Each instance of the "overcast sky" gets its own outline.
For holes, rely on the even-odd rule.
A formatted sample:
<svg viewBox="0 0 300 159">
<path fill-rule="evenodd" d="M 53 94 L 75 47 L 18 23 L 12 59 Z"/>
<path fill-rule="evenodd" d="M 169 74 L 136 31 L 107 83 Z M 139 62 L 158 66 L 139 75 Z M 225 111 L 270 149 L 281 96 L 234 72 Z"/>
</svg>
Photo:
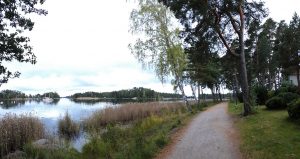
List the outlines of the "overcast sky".
<svg viewBox="0 0 300 159">
<path fill-rule="evenodd" d="M 77 92 L 92 91 L 102 92 L 123 89 L 127 89 L 141 86 L 163 92 L 173 92 L 173 87 L 169 84 L 162 84 L 157 80 L 154 72 L 150 70 L 143 70 L 141 66 L 130 52 L 127 46 L 132 41 L 132 37 L 129 31 L 129 15 L 134 5 L 124 0 L 89 0 L 85 1 L 79 0 L 47 0 L 43 6 L 50 13 L 46 16 L 34 16 L 35 26 L 33 31 L 29 34 L 31 41 L 38 63 L 35 65 L 15 63 L 6 64 L 13 70 L 18 70 L 22 73 L 19 79 L 11 79 L 8 83 L 1 86 L 0 90 L 7 89 L 19 90 L 29 94 L 43 93 L 50 91 L 55 91 L 64 96 Z M 277 21 L 284 20 L 289 22 L 294 12 L 300 12 L 300 0 L 287 0 L 283 1 L 275 0 L 266 0 L 266 5 L 269 9 L 271 17 Z"/>
</svg>

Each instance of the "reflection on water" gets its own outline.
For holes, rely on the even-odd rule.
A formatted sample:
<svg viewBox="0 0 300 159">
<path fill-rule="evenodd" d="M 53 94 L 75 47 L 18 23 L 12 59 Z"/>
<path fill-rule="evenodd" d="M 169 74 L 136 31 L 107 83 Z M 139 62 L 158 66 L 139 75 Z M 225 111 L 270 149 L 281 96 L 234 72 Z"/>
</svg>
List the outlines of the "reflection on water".
<svg viewBox="0 0 300 159">
<path fill-rule="evenodd" d="M 56 134 L 57 130 L 58 120 L 62 118 L 67 111 L 73 120 L 79 122 L 86 118 L 90 116 L 93 112 L 115 104 L 107 101 L 103 102 L 104 101 L 83 102 L 85 101 L 77 102 L 72 101 L 69 99 L 63 98 L 59 100 L 55 100 L 50 103 L 46 103 L 41 100 L 26 100 L 4 101 L 0 101 L 0 118 L 4 116 L 4 115 L 8 113 L 12 113 L 17 115 L 24 114 L 31 114 L 35 116 L 39 117 L 44 124 L 47 132 L 51 134 Z M 82 135 L 73 142 L 76 149 L 80 149 L 86 141 L 85 134 L 84 136 L 82 132 Z"/>
<path fill-rule="evenodd" d="M 24 100 L 3 100 L 5 101 L 1 101 L 0 104 L 1 108 L 6 109 L 8 109 L 14 107 L 18 107 L 24 105 L 26 101 Z"/>
</svg>

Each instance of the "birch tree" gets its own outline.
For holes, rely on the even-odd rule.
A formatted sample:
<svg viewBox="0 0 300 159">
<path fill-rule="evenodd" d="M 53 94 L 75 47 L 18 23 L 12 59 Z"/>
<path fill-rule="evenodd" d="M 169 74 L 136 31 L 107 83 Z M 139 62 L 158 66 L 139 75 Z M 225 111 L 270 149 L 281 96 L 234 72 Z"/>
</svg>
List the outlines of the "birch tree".
<svg viewBox="0 0 300 159">
<path fill-rule="evenodd" d="M 172 82 L 170 82 L 174 85 L 174 89 L 179 89 L 182 95 L 187 103 L 186 96 L 184 89 L 184 70 L 186 66 L 186 56 L 183 49 L 181 41 L 179 37 L 179 29 L 176 25 L 175 18 L 172 12 L 160 3 L 154 0 L 140 0 L 138 4 L 138 8 L 133 10 L 131 13 L 130 20 L 131 23 L 130 30 L 132 34 L 138 37 L 136 41 L 132 44 L 129 44 L 129 49 L 130 47 L 132 53 L 136 58 L 144 67 L 154 69 L 157 76 L 163 84 L 167 81 L 168 77 L 173 77 Z"/>
</svg>

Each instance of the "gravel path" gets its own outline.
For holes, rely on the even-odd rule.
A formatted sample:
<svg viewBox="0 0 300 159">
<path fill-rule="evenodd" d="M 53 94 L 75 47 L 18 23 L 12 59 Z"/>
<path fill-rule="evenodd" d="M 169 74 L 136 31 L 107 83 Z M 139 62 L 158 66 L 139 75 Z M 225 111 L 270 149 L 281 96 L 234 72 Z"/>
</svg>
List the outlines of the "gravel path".
<svg viewBox="0 0 300 159">
<path fill-rule="evenodd" d="M 241 154 L 238 147 L 238 137 L 233 126 L 233 122 L 231 118 L 227 112 L 228 103 L 222 103 L 216 105 L 201 113 L 192 121 L 185 132 L 182 137 L 172 149 L 166 158 L 169 159 L 241 159 Z"/>
</svg>

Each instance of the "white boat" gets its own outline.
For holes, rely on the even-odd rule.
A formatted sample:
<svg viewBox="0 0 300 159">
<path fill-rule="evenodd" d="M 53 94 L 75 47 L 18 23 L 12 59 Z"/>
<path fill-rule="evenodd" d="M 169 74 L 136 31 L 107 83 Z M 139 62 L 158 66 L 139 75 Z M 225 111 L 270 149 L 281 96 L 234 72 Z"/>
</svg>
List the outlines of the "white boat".
<svg viewBox="0 0 300 159">
<path fill-rule="evenodd" d="M 43 102 L 48 103 L 54 102 L 53 101 L 53 99 L 48 97 L 44 97 L 43 100 Z"/>
</svg>

